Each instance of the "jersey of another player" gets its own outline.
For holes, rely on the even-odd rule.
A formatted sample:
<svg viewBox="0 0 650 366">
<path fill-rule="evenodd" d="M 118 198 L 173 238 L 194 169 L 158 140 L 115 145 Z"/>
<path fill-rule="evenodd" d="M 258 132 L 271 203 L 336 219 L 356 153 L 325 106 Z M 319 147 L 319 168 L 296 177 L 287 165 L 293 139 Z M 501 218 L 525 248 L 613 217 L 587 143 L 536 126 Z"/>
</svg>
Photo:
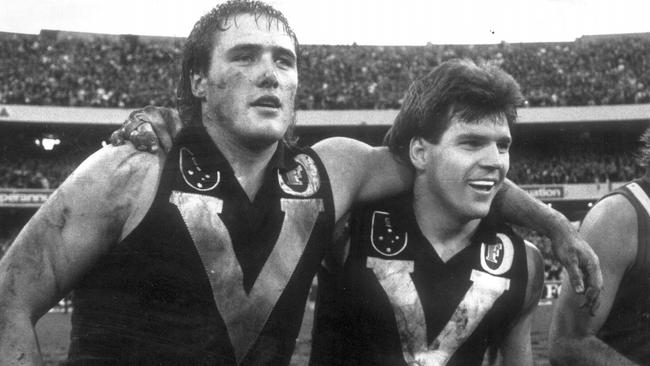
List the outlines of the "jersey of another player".
<svg viewBox="0 0 650 366">
<path fill-rule="evenodd" d="M 350 252 L 341 274 L 322 270 L 312 350 L 312 365 L 406 365 L 417 360 L 419 365 L 481 365 L 487 346 L 498 346 L 523 309 L 528 278 L 525 243 L 506 227 L 497 227 L 487 220 L 483 221 L 467 246 L 444 263 L 419 229 L 413 212 L 410 195 L 387 201 L 372 203 L 356 210 L 352 215 L 350 231 Z"/>
<path fill-rule="evenodd" d="M 606 320 L 597 335 L 602 340 L 617 351 L 632 360 L 644 364 L 650 364 L 650 205 L 650 181 L 646 179 L 640 179 L 625 185 L 606 196 L 617 195 L 622 195 L 628 199 L 635 209 L 638 220 L 638 245 L 634 262 L 621 279 L 614 303 Z"/>
<path fill-rule="evenodd" d="M 334 218 L 332 193 L 327 175 L 317 155 L 310 149 L 301 149 L 280 145 L 266 170 L 263 183 L 254 200 L 250 201 L 238 182 L 231 167 L 212 142 L 202 126 L 193 126 L 183 131 L 167 158 L 153 204 L 140 224 L 93 267 L 74 291 L 70 364 L 93 362 L 112 364 L 225 365 L 246 364 L 284 365 L 289 362 L 301 324 L 304 306 L 313 278 L 323 257 L 324 246 L 330 242 Z"/>
</svg>

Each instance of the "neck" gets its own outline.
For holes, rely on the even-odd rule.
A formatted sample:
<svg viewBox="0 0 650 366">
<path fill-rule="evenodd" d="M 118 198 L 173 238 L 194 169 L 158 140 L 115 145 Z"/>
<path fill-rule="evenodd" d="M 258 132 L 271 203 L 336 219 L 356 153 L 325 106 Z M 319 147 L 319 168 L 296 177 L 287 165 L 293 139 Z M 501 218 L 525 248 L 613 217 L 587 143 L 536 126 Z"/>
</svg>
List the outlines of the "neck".
<svg viewBox="0 0 650 366">
<path fill-rule="evenodd" d="M 414 189 L 414 194 L 413 207 L 417 223 L 421 231 L 438 254 L 439 257 L 445 262 L 457 253 L 470 244 L 471 238 L 480 224 L 480 219 L 473 219 L 463 218 L 453 214 L 451 209 L 440 204 L 436 198 L 430 193 L 426 191 L 429 188 L 420 186 L 416 182 Z"/>
<path fill-rule="evenodd" d="M 225 131 L 219 128 L 214 124 L 206 124 L 206 129 L 209 135 L 231 166 L 240 185 L 247 195 L 250 201 L 254 200 L 256 194 L 263 183 L 264 173 L 268 164 L 276 150 L 278 145 L 278 141 L 263 145 L 246 144 L 231 136 Z"/>
</svg>

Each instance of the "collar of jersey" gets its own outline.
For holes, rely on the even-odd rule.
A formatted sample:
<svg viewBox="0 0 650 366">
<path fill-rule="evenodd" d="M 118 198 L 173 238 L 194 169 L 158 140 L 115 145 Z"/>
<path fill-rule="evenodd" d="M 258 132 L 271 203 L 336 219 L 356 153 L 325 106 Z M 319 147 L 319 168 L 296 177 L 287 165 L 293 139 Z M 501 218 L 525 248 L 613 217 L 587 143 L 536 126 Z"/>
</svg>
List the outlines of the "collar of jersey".
<svg viewBox="0 0 650 366">
<path fill-rule="evenodd" d="M 406 230 L 419 236 L 428 244 L 428 241 L 418 225 L 412 205 L 414 198 L 412 192 L 399 196 L 397 200 L 404 203 L 398 207 L 403 210 L 401 214 L 395 215 L 393 223 L 398 227 L 405 228 Z M 489 214 L 481 220 L 476 230 L 471 237 L 469 247 L 479 245 L 483 242 L 492 242 L 496 231 L 503 231 L 505 228 L 503 223 L 500 223 L 500 218 L 491 210 Z M 430 244 L 424 250 L 434 250 Z"/>
<path fill-rule="evenodd" d="M 203 125 L 192 125 L 184 127 L 177 139 L 177 145 L 182 146 L 188 146 L 201 162 L 202 165 L 211 166 L 218 170 L 232 170 L 231 166 L 219 149 L 210 138 Z M 268 164 L 273 170 L 278 169 L 282 171 L 291 169 L 295 164 L 291 158 L 292 154 L 288 154 L 286 150 L 290 148 L 282 141 L 280 141 L 277 148 Z"/>
</svg>

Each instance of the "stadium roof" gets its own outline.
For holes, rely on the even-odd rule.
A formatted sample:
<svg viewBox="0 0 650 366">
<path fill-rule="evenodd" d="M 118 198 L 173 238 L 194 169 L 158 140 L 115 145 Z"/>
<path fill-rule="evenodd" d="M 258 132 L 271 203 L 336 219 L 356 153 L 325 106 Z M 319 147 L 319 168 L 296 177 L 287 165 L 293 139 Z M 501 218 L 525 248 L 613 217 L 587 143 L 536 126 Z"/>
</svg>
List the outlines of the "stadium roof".
<svg viewBox="0 0 650 366">
<path fill-rule="evenodd" d="M 133 109 L 77 107 L 30 106 L 26 105 L 0 105 L 0 122 L 13 123 L 40 123 L 94 125 L 117 125 L 122 123 Z M 650 121 L 650 104 L 639 104 L 635 105 L 621 105 L 599 106 L 519 108 L 519 124 L 552 123 L 617 122 Z M 310 110 L 297 112 L 298 124 L 304 127 L 311 126 L 315 127 L 324 126 L 351 126 L 366 125 L 387 126 L 391 124 L 397 114 L 397 110 Z"/>
</svg>

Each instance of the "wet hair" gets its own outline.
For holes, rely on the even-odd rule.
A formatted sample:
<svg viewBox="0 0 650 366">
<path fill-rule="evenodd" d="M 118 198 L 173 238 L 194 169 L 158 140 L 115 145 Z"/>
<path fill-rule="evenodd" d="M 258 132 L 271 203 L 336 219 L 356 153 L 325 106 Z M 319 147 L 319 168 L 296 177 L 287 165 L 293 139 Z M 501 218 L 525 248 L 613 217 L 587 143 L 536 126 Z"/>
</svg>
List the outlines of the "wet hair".
<svg viewBox="0 0 650 366">
<path fill-rule="evenodd" d="M 422 137 L 433 143 L 438 143 L 441 137 L 450 125 L 453 118 L 457 117 L 468 123 L 475 123 L 487 117 L 504 115 L 510 127 L 516 122 L 517 115 L 516 108 L 523 100 L 519 85 L 513 77 L 495 65 L 484 63 L 477 64 L 467 59 L 452 59 L 441 64 L 424 76 L 413 82 L 407 92 L 401 109 L 384 139 L 384 144 L 404 163 L 411 165 L 409 154 L 411 138 Z"/>
<path fill-rule="evenodd" d="M 640 138 L 641 146 L 636 156 L 636 159 L 638 164 L 643 167 L 647 170 L 650 169 L 650 128 L 647 128 Z"/>
<path fill-rule="evenodd" d="M 299 55 L 299 43 L 285 16 L 279 11 L 269 5 L 259 1 L 237 0 L 230 0 L 215 7 L 199 19 L 195 24 L 185 43 L 183 54 L 181 75 L 177 91 L 177 108 L 184 125 L 202 122 L 201 99 L 194 96 L 192 92 L 192 75 L 199 73 L 207 73 L 209 70 L 212 53 L 218 40 L 217 33 L 230 29 L 226 25 L 228 21 L 242 14 L 249 14 L 255 17 L 256 22 L 261 18 L 268 20 L 274 19 L 282 25 L 286 33 L 293 39 L 296 55 Z M 292 140 L 294 120 L 285 135 L 285 140 Z"/>
</svg>

